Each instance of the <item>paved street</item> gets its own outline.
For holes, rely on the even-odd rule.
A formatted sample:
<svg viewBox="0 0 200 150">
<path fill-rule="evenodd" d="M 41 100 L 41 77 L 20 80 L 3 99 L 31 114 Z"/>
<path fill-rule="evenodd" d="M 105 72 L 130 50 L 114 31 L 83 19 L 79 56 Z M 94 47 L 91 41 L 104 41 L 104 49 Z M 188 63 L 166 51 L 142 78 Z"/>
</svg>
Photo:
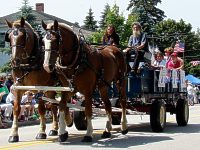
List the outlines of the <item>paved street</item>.
<svg viewBox="0 0 200 150">
<path fill-rule="evenodd" d="M 175 115 L 167 114 L 167 122 L 165 130 L 163 133 L 152 133 L 149 122 L 149 115 L 128 115 L 129 131 L 128 135 L 121 135 L 119 126 L 117 125 L 113 126 L 114 130 L 112 133 L 112 138 L 108 139 L 101 139 L 101 134 L 104 128 L 106 117 L 97 117 L 93 119 L 94 133 L 94 138 L 92 143 L 84 143 L 80 142 L 84 135 L 85 131 L 78 131 L 74 126 L 68 129 L 69 135 L 68 141 L 61 144 L 57 142 L 57 137 L 50 137 L 46 140 L 35 140 L 36 133 L 39 129 L 38 125 L 22 127 L 19 128 L 20 139 L 20 143 L 8 143 L 7 140 L 11 129 L 0 129 L 0 150 L 20 150 L 24 149 L 33 150 L 37 149 L 48 150 L 53 150 L 70 149 L 77 150 L 84 149 L 82 150 L 97 149 L 95 150 L 102 149 L 123 149 L 146 150 L 188 150 L 190 149 L 195 150 L 199 150 L 200 132 L 200 105 L 196 105 L 194 106 L 190 106 L 190 115 L 189 122 L 188 126 L 184 127 L 178 127 L 176 123 Z M 47 131 L 50 131 L 51 124 L 47 124 Z"/>
</svg>

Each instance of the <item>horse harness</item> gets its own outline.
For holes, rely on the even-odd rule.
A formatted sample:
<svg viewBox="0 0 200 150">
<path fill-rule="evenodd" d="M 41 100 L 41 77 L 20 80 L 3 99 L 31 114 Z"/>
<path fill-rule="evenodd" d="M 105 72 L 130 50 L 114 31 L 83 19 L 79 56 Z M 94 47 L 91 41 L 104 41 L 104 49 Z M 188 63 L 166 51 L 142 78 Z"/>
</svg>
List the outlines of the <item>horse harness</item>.
<svg viewBox="0 0 200 150">
<path fill-rule="evenodd" d="M 14 36 L 18 36 L 19 34 L 19 32 L 21 32 L 25 34 L 25 42 L 24 42 L 21 44 L 19 44 L 11 45 L 11 42 L 10 44 L 10 48 L 19 47 L 23 49 L 23 54 L 21 58 L 17 58 L 15 61 L 12 57 L 11 60 L 11 64 L 13 71 L 15 71 L 19 70 L 23 72 L 23 75 L 16 80 L 21 83 L 27 75 L 33 70 L 40 70 L 42 67 L 41 62 L 42 64 L 42 60 L 41 59 L 43 55 L 42 53 L 38 35 L 36 32 L 33 32 L 34 38 L 34 43 L 35 43 L 30 55 L 28 53 L 27 55 L 26 43 L 29 37 L 28 31 L 29 32 L 30 29 L 26 28 L 19 27 L 21 28 L 13 28 L 8 30 L 5 35 L 5 40 L 6 42 L 10 42 L 10 37 L 9 39 L 9 37 L 12 32 Z M 21 63 L 25 60 L 29 61 L 26 63 Z"/>
<path fill-rule="evenodd" d="M 103 76 L 104 70 L 98 71 L 88 60 L 87 56 L 87 52 L 84 47 L 84 44 L 89 44 L 87 43 L 86 43 L 83 37 L 79 36 L 78 37 L 77 43 L 74 44 L 73 49 L 76 53 L 75 59 L 74 60 L 70 65 L 66 66 L 63 66 L 60 64 L 61 62 L 59 57 L 57 61 L 56 64 L 57 64 L 56 67 L 57 72 L 63 75 L 66 81 L 70 84 L 70 88 L 72 88 L 76 89 L 75 85 L 74 84 L 74 76 L 85 70 L 86 67 L 90 68 L 98 77 L 99 82 L 102 82 L 112 90 L 114 91 L 114 90 L 111 86 L 108 81 L 105 80 Z M 67 70 L 73 70 L 74 74 L 70 76 L 72 77 L 67 76 L 64 72 Z M 101 64 L 103 64 L 102 56 L 100 54 L 101 58 Z M 57 32 L 57 34 L 60 34 L 60 32 Z M 61 38 L 61 35 L 58 36 Z M 96 52 L 100 53 L 99 51 Z M 60 55 L 58 56 L 61 57 Z M 59 41 L 61 41 L 60 39 Z M 75 37 L 75 34 L 74 35 Z M 60 46 L 59 47 L 60 49 Z"/>
</svg>

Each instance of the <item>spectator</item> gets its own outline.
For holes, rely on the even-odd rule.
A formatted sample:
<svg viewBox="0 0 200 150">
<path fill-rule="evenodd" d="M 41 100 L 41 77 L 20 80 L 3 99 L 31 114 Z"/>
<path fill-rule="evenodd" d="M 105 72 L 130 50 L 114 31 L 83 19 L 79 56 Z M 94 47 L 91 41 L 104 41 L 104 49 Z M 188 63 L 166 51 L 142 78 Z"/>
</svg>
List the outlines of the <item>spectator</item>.
<svg viewBox="0 0 200 150">
<path fill-rule="evenodd" d="M 22 96 L 21 105 L 24 105 L 26 108 L 26 116 L 28 119 L 32 119 L 32 116 L 34 112 L 34 106 L 36 103 L 34 99 L 33 98 L 33 93 L 29 91 L 26 91 L 28 92 L 24 92 L 26 93 Z"/>
<path fill-rule="evenodd" d="M 186 82 L 187 90 L 188 101 L 190 105 L 194 105 L 194 93 L 193 95 L 194 91 L 192 84 L 188 81 Z"/>
<path fill-rule="evenodd" d="M 176 54 L 175 52 L 171 54 L 171 58 L 169 62 L 167 64 L 167 68 L 170 69 L 174 69 L 178 70 L 183 69 L 184 63 L 182 59 L 177 56 L 177 52 Z"/>
<path fill-rule="evenodd" d="M 7 127 L 3 124 L 2 119 L 2 114 L 1 113 L 2 111 L 0 107 L 0 129 L 5 129 Z"/>
<path fill-rule="evenodd" d="M 4 81 L 4 77 L 1 76 L 0 79 L 0 88 L 3 87 Z"/>
<path fill-rule="evenodd" d="M 5 87 L 6 85 L 9 91 L 10 91 L 10 87 L 11 87 L 13 83 L 13 79 L 11 74 L 8 74 L 4 83 Z"/>
<path fill-rule="evenodd" d="M 112 45 L 119 46 L 119 35 L 116 33 L 115 28 L 113 25 L 108 25 L 108 26 L 103 37 L 102 42 L 103 45 Z"/>
<path fill-rule="evenodd" d="M 15 98 L 14 93 L 15 95 L 13 88 L 13 86 L 11 86 L 10 89 L 10 91 L 6 98 L 6 103 L 14 105 Z M 18 121 L 25 121 L 25 113 L 24 115 L 25 110 L 25 106 L 24 105 L 20 105 L 21 108 L 20 113 L 18 117 Z"/>
<path fill-rule="evenodd" d="M 193 90 L 194 88 L 194 94 L 193 92 L 194 99 L 194 103 L 198 103 L 198 97 L 197 92 L 198 94 L 198 89 L 197 85 L 194 85 Z"/>
<path fill-rule="evenodd" d="M 146 34 L 142 32 L 142 27 L 139 22 L 135 22 L 132 24 L 132 28 L 133 34 L 130 36 L 128 44 L 128 48 L 122 51 L 125 53 L 132 51 L 135 51 L 136 55 L 135 56 L 134 64 L 133 65 L 132 70 L 136 73 L 139 66 L 139 63 L 144 60 L 144 55 L 146 51 L 147 53 L 148 49 Z"/>
<path fill-rule="evenodd" d="M 12 109 L 12 104 L 8 103 L 6 103 L 6 98 L 8 94 L 6 94 L 3 92 L 1 92 L 0 95 L 0 105 L 1 111 L 4 111 L 3 115 L 1 116 L 3 116 L 3 120 L 1 121 L 6 122 L 10 122 L 11 121 Z"/>
</svg>

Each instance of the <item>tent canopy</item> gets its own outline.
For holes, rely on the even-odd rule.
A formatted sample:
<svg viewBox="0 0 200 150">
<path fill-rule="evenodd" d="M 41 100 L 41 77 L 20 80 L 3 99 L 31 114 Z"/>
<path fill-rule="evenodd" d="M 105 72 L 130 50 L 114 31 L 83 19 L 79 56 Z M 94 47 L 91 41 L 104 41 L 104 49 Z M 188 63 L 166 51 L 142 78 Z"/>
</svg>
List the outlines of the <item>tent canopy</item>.
<svg viewBox="0 0 200 150">
<path fill-rule="evenodd" d="M 184 78 L 189 81 L 193 84 L 198 85 L 196 84 L 200 84 L 200 79 L 196 77 L 192 76 L 194 75 L 189 74 Z"/>
</svg>

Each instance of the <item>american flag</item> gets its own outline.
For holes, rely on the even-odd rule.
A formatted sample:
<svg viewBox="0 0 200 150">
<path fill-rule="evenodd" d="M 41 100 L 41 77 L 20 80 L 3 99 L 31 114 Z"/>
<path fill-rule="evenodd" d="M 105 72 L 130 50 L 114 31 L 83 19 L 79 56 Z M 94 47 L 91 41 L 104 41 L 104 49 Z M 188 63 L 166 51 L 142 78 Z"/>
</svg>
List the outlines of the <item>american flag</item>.
<svg viewBox="0 0 200 150">
<path fill-rule="evenodd" d="M 191 61 L 190 64 L 191 62 L 192 66 L 195 66 L 200 65 L 200 61 Z"/>
<path fill-rule="evenodd" d="M 184 52 L 185 44 L 185 43 L 178 41 L 177 41 L 174 48 L 174 52 Z"/>
</svg>

